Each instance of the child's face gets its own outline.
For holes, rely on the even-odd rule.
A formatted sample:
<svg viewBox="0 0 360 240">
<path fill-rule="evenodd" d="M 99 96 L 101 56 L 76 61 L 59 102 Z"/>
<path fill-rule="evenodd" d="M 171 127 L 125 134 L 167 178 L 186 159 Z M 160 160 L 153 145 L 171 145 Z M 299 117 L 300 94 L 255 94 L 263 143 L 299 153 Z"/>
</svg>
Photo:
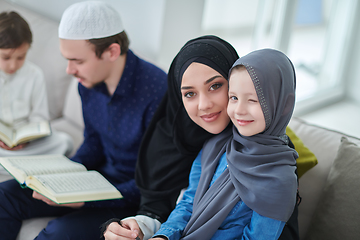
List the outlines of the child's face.
<svg viewBox="0 0 360 240">
<path fill-rule="evenodd" d="M 102 54 L 107 57 L 98 58 L 95 53 L 94 48 L 90 43 L 84 40 L 74 40 L 60 39 L 60 50 L 62 54 L 68 61 L 66 72 L 71 75 L 75 76 L 80 83 L 87 88 L 91 88 L 100 83 L 106 81 L 107 78 L 109 78 L 111 63 L 110 65 L 106 54 Z"/>
<path fill-rule="evenodd" d="M 256 134 L 260 133 L 264 131 L 266 125 L 264 115 L 262 111 L 254 85 L 252 80 L 245 67 L 238 69 L 234 69 L 231 74 L 229 81 L 229 102 L 227 112 L 231 120 L 241 135 L 246 136 L 252 136 Z"/>
<path fill-rule="evenodd" d="M 228 81 L 219 73 L 206 65 L 194 62 L 187 68 L 183 75 L 181 85 L 181 93 L 184 106 L 190 118 L 198 125 L 207 131 L 213 134 L 217 134 L 223 131 L 229 123 L 230 121 L 226 111 L 228 100 L 227 92 L 228 90 Z"/>
<path fill-rule="evenodd" d="M 28 50 L 30 46 L 28 43 L 23 43 L 21 46 L 15 49 L 0 48 L 0 69 L 7 74 L 13 74 L 19 69 L 23 66 L 26 56 Z"/>
</svg>

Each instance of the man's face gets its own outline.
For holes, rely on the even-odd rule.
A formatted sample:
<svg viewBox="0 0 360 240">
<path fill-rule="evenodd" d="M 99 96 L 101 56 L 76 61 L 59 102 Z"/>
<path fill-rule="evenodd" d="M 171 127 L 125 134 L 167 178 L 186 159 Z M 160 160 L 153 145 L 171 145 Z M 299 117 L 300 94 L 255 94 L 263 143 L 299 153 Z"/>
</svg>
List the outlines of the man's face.
<svg viewBox="0 0 360 240">
<path fill-rule="evenodd" d="M 23 43 L 21 46 L 15 49 L 7 49 L 1 48 L 0 51 L 0 69 L 4 72 L 8 74 L 13 74 L 19 69 L 23 66 L 26 56 L 27 53 L 30 46 L 28 43 Z"/>
<path fill-rule="evenodd" d="M 104 81 L 109 77 L 111 64 L 110 66 L 108 59 L 102 58 L 98 58 L 95 53 L 94 48 L 88 41 L 84 40 L 74 40 L 60 39 L 60 50 L 62 54 L 68 61 L 66 72 L 71 75 L 75 76 L 82 85 L 87 88 L 91 88 L 100 83 Z"/>
</svg>

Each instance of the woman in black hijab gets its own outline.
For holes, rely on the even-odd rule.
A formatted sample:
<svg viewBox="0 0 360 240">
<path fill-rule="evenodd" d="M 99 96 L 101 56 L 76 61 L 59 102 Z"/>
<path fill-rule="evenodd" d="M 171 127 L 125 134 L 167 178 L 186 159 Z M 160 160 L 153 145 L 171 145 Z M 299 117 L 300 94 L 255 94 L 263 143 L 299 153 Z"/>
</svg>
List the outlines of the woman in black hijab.
<svg viewBox="0 0 360 240">
<path fill-rule="evenodd" d="M 236 51 L 230 44 L 219 38 L 214 36 L 205 36 L 190 41 L 182 48 L 171 64 L 168 75 L 168 90 L 166 95 L 161 103 L 146 132 L 140 148 L 136 171 L 136 181 L 141 193 L 141 204 L 138 213 L 144 215 L 153 216 L 163 222 L 174 208 L 181 189 L 188 187 L 188 178 L 192 162 L 196 157 L 206 140 L 213 136 L 195 123 L 190 119 L 184 107 L 180 90 L 182 75 L 188 66 L 193 62 L 200 61 L 204 64 L 216 70 L 226 79 L 228 78 L 228 71 L 238 57 Z"/>
<path fill-rule="evenodd" d="M 138 224 L 145 235 L 144 239 L 148 239 L 160 226 L 160 222 L 164 222 L 175 207 L 180 191 L 188 186 L 188 178 L 192 163 L 203 146 L 204 142 L 214 136 L 193 122 L 189 117 L 184 107 L 180 90 L 182 75 L 188 66 L 194 62 L 199 62 L 212 68 L 222 75 L 226 79 L 228 79 L 228 73 L 232 65 L 238 58 L 236 51 L 229 43 L 215 36 L 204 36 L 188 41 L 174 59 L 170 67 L 168 75 L 168 90 L 153 118 L 143 138 L 139 153 L 136 171 L 136 181 L 141 193 L 141 202 L 138 214 L 135 218 Z M 297 214 L 292 228 L 285 227 L 284 232 L 288 230 L 290 236 L 294 233 L 294 237 L 287 237 L 283 239 L 297 239 Z M 124 228 L 133 229 L 139 228 L 131 223 L 123 221 Z M 159 220 L 149 224 L 148 218 Z M 116 221 L 113 219 L 106 223 L 105 227 L 111 222 Z M 111 239 L 110 235 L 106 235 L 106 239 Z M 149 233 L 145 232 L 150 229 Z M 125 236 L 129 236 L 128 232 Z"/>
</svg>

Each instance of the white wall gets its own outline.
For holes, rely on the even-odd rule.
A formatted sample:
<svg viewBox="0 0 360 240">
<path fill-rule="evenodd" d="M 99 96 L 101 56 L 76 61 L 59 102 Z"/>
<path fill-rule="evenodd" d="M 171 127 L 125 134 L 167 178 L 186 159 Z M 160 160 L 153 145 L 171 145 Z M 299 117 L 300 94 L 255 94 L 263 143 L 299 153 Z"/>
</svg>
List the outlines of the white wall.
<svg viewBox="0 0 360 240">
<path fill-rule="evenodd" d="M 166 0 L 165 13 L 163 20 L 161 46 L 158 57 L 157 61 L 160 66 L 164 66 L 168 67 L 175 56 L 183 45 L 189 40 L 193 38 L 198 37 L 201 33 L 201 25 L 204 6 L 204 0 Z"/>
<path fill-rule="evenodd" d="M 227 28 L 233 29 L 238 28 L 236 29 L 248 28 L 254 25 L 256 20 L 256 11 L 259 1 L 255 0 L 247 1 L 249 0 L 207 0 L 204 7 L 205 11 L 202 26 L 202 28 L 206 31 L 214 29 L 222 29 L 225 24 Z"/>
</svg>

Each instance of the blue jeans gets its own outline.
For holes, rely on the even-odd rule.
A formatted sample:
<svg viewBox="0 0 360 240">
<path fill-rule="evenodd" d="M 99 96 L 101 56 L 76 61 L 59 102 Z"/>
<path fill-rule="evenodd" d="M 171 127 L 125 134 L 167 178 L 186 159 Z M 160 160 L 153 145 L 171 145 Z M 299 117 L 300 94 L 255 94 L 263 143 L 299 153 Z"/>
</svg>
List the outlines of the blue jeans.
<svg viewBox="0 0 360 240">
<path fill-rule="evenodd" d="M 47 239 L 56 240 L 74 239 L 79 240 L 83 239 L 89 240 L 94 239 L 98 240 L 100 235 L 99 227 L 104 222 L 111 218 L 117 217 L 121 219 L 125 217 L 134 215 L 138 209 L 132 208 L 84 208 L 74 209 L 66 207 L 52 207 L 41 201 L 32 198 L 32 189 L 22 189 L 16 180 L 10 180 L 0 184 L 0 235 L 2 240 L 11 240 L 16 239 L 21 227 L 22 221 L 28 219 L 39 217 L 46 217 L 55 216 L 57 218 L 49 222 L 46 228 L 40 232 L 36 239 L 41 240 Z"/>
</svg>

